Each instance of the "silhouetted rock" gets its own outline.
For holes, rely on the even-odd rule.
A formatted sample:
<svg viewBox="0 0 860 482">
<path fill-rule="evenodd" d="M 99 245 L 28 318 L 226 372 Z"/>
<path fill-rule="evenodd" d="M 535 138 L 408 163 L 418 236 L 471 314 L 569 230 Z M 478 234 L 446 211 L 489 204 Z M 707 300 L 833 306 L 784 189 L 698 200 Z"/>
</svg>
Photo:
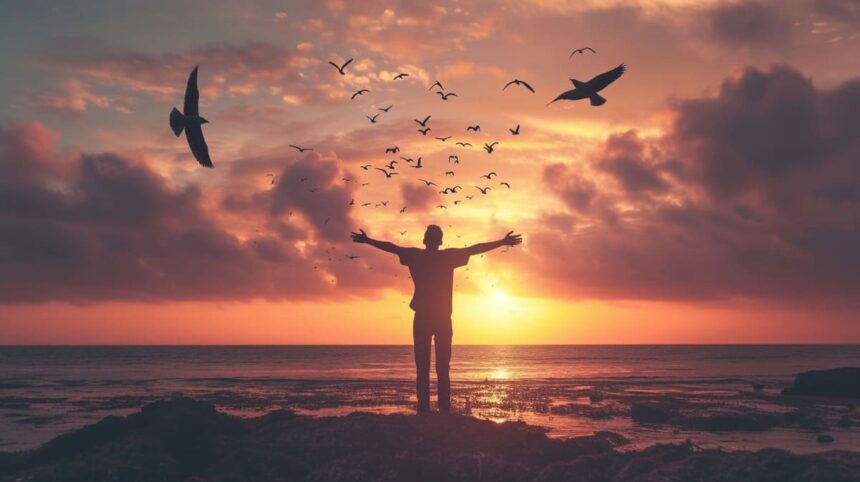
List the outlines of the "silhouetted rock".
<svg viewBox="0 0 860 482">
<path fill-rule="evenodd" d="M 663 424 L 672 422 L 678 415 L 672 408 L 667 405 L 651 402 L 634 402 L 631 406 L 631 416 L 633 421 L 641 423 Z"/>
<path fill-rule="evenodd" d="M 465 416 L 434 413 L 418 415 L 381 415 L 360 413 L 339 417 L 313 419 L 283 409 L 255 419 L 244 419 L 217 412 L 212 404 L 185 399 L 152 403 L 128 417 L 108 417 L 95 424 L 54 439 L 37 450 L 19 453 L 0 453 L 0 481 L 321 481 L 590 481 L 669 480 L 731 481 L 758 480 L 841 482 L 856 479 L 860 471 L 860 453 L 832 451 L 821 454 L 801 456 L 777 450 L 745 452 L 700 451 L 688 445 L 659 445 L 640 452 L 617 452 L 615 448 L 628 442 L 624 437 L 608 432 L 566 440 L 547 439 L 543 430 L 521 423 L 498 424 Z"/>
<path fill-rule="evenodd" d="M 817 437 L 817 442 L 822 443 L 832 443 L 836 440 L 832 436 L 825 434 L 819 434 Z"/>
<path fill-rule="evenodd" d="M 783 395 L 802 395 L 828 397 L 843 397 L 860 398 L 860 367 L 843 367 L 834 369 L 810 371 L 796 375 L 793 385 L 783 390 Z"/>
</svg>

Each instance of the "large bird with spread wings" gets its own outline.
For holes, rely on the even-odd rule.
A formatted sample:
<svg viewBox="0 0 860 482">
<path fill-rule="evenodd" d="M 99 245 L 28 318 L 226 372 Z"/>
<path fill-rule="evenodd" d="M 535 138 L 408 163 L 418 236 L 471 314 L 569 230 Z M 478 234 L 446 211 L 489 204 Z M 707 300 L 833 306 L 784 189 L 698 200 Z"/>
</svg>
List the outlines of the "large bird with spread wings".
<svg viewBox="0 0 860 482">
<path fill-rule="evenodd" d="M 183 113 L 174 107 L 170 114 L 169 120 L 171 128 L 178 138 L 184 130 L 190 148 L 193 155 L 202 166 L 210 168 L 214 167 L 209 155 L 208 148 L 202 132 L 202 124 L 209 123 L 206 119 L 199 116 L 199 94 L 197 86 L 197 79 L 198 67 L 195 66 L 188 78 L 184 101 Z"/>
<path fill-rule="evenodd" d="M 607 100 L 597 94 L 623 75 L 626 70 L 626 65 L 622 64 L 616 68 L 598 75 L 587 82 L 583 82 L 576 79 L 570 79 L 575 88 L 571 90 L 564 92 L 547 105 L 559 100 L 579 100 L 589 98 L 592 106 L 598 106 L 603 105 Z"/>
</svg>

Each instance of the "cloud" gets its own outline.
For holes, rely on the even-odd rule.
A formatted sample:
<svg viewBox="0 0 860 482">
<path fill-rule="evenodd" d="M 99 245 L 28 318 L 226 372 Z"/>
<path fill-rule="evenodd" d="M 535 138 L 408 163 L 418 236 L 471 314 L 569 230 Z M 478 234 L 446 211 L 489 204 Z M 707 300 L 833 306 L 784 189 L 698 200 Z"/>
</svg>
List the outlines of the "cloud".
<svg viewBox="0 0 860 482">
<path fill-rule="evenodd" d="M 780 42 L 786 39 L 791 30 L 791 24 L 781 16 L 778 8 L 768 4 L 757 2 L 742 2 L 738 3 L 720 4 L 711 10 L 709 14 L 710 26 L 713 34 L 719 39 L 735 44 L 748 45 L 774 43 Z"/>
<path fill-rule="evenodd" d="M 408 207 L 410 212 L 418 212 L 425 211 L 435 205 L 440 203 L 440 196 L 436 190 L 427 186 L 418 180 L 418 183 L 405 183 L 401 184 L 400 188 L 403 204 Z"/>
</svg>

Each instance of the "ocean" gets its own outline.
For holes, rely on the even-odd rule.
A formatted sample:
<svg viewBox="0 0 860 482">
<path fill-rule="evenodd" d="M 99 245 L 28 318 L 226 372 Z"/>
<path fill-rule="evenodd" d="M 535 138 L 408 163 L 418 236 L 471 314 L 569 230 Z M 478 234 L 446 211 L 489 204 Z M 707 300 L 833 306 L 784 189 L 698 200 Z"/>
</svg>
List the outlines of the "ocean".
<svg viewBox="0 0 860 482">
<path fill-rule="evenodd" d="M 455 411 L 498 422 L 521 421 L 546 428 L 549 437 L 575 437 L 608 429 L 630 438 L 633 449 L 661 442 L 690 442 L 705 447 L 748 449 L 775 447 L 802 453 L 834 448 L 860 450 L 860 426 L 856 425 L 858 406 L 849 402 L 788 403 L 779 393 L 801 371 L 860 365 L 860 345 L 790 345 L 454 346 L 452 361 L 452 388 Z M 108 415 L 125 415 L 156 399 L 187 396 L 214 403 L 221 411 L 253 417 L 283 407 L 310 416 L 340 416 L 357 410 L 384 413 L 411 413 L 415 404 L 412 346 L 74 346 L 16 347 L 0 347 L 0 452 L 34 448 L 59 434 L 93 423 Z M 686 425 L 644 424 L 631 419 L 631 407 L 638 403 L 667 403 L 693 417 L 723 415 L 759 417 L 803 412 L 803 423 L 778 423 L 771 426 L 724 430 L 700 423 Z M 824 431 L 834 436 L 835 442 L 824 447 L 816 441 L 816 434 Z"/>
</svg>

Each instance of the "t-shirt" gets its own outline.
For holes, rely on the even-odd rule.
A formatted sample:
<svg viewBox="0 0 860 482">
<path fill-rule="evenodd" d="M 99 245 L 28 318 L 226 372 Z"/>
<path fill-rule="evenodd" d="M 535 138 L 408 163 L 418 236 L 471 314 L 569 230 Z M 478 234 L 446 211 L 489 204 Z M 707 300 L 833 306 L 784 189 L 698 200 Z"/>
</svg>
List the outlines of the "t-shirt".
<svg viewBox="0 0 860 482">
<path fill-rule="evenodd" d="M 454 269 L 467 264 L 470 255 L 463 249 L 430 250 L 415 248 L 404 248 L 399 253 L 400 263 L 408 267 L 415 287 L 414 293 L 410 306 L 415 312 L 437 315 L 450 316 L 452 310 L 453 276 Z"/>
</svg>

